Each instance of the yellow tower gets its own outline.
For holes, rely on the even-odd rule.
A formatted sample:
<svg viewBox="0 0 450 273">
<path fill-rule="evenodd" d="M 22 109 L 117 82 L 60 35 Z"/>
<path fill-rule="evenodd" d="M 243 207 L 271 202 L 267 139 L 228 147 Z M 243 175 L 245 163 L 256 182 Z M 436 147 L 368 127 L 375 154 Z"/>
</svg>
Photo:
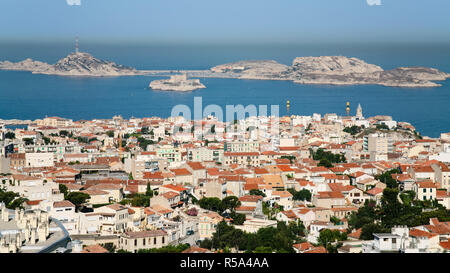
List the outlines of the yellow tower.
<svg viewBox="0 0 450 273">
<path fill-rule="evenodd" d="M 347 116 L 349 116 L 350 110 L 350 104 L 351 103 L 347 102 L 346 113 L 347 111 Z"/>
<path fill-rule="evenodd" d="M 118 150 L 119 154 L 119 159 L 122 159 L 122 154 L 123 150 L 122 143 L 122 131 L 119 131 L 119 152 Z"/>
</svg>

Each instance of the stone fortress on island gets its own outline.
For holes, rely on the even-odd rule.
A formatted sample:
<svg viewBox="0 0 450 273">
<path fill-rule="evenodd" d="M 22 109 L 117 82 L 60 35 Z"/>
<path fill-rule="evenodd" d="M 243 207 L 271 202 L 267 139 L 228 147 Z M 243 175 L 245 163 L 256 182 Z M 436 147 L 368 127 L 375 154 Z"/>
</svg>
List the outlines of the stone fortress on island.
<svg viewBox="0 0 450 273">
<path fill-rule="evenodd" d="M 201 83 L 199 79 L 188 79 L 187 74 L 183 73 L 185 74 L 171 76 L 169 80 L 155 80 L 150 83 L 149 87 L 154 90 L 173 91 L 177 91 L 186 92 L 206 88 L 206 86 Z"/>
</svg>

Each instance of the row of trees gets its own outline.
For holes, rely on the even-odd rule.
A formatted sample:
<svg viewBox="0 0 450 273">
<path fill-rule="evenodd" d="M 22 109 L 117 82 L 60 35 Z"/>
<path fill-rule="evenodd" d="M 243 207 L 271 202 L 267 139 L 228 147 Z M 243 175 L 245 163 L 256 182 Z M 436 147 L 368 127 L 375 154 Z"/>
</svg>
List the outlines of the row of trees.
<svg viewBox="0 0 450 273">
<path fill-rule="evenodd" d="M 231 211 L 235 210 L 235 208 L 240 206 L 242 204 L 236 196 L 228 196 L 221 200 L 218 198 L 214 197 L 208 198 L 204 197 L 198 201 L 198 204 L 201 208 L 213 211 L 220 212 L 220 213 L 228 209 Z"/>
<path fill-rule="evenodd" d="M 363 128 L 355 125 L 353 126 L 344 128 L 344 130 L 343 131 L 348 133 L 352 135 L 353 136 L 360 133 L 361 131 L 362 133 Z"/>
<path fill-rule="evenodd" d="M 410 202 L 399 202 L 399 189 L 386 187 L 383 192 L 380 206 L 373 201 L 366 201 L 365 205 L 360 207 L 358 211 L 351 214 L 348 221 L 350 229 L 357 229 L 362 228 L 361 239 L 366 240 L 373 240 L 373 233 L 377 233 L 390 232 L 391 228 L 396 225 L 404 225 L 411 227 L 428 224 L 430 218 L 437 218 L 441 221 L 450 221 L 450 211 L 436 202 L 426 202 L 418 200 L 413 200 L 412 193 L 402 193 L 402 200 L 410 200 Z M 433 208 L 430 210 L 424 211 L 425 208 Z"/>
<path fill-rule="evenodd" d="M 86 203 L 90 198 L 90 195 L 79 191 L 69 192 L 67 186 L 63 184 L 59 184 L 59 188 L 60 192 L 64 194 L 64 199 L 69 201 L 75 205 L 76 207 L 77 212 L 81 206 L 82 205 Z"/>
<path fill-rule="evenodd" d="M 1 188 L 0 189 L 0 203 L 4 203 L 8 209 L 23 208 L 23 203 L 27 201 L 27 199 L 22 197 L 17 193 L 10 191 L 6 191 Z"/>
<path fill-rule="evenodd" d="M 303 189 L 299 191 L 297 191 L 294 189 L 291 188 L 286 190 L 291 193 L 293 195 L 293 199 L 295 200 L 304 201 L 311 201 L 311 199 L 312 195 L 310 191 L 306 189 Z"/>
<path fill-rule="evenodd" d="M 248 233 L 227 224 L 226 222 L 222 221 L 218 225 L 212 239 L 206 239 L 201 243 L 201 247 L 211 249 L 222 249 L 235 248 L 241 251 L 245 251 L 249 253 L 270 253 L 274 252 L 287 253 L 293 252 L 292 245 L 300 240 L 300 236 L 304 236 L 305 227 L 301 224 L 292 222 L 288 226 L 283 222 L 278 222 L 277 227 L 260 228 L 256 233 Z"/>
<path fill-rule="evenodd" d="M 122 205 L 130 204 L 135 207 L 146 207 L 150 205 L 150 200 L 153 196 L 159 194 L 155 191 L 151 190 L 150 184 L 148 182 L 145 194 L 138 194 L 140 193 L 132 194 L 128 195 L 126 199 L 125 197 L 121 202 Z"/>
<path fill-rule="evenodd" d="M 173 246 L 169 245 L 161 248 L 141 249 L 136 252 L 138 253 L 180 253 L 189 248 L 191 246 L 188 244 L 178 244 L 180 245 Z M 104 244 L 105 249 L 112 253 L 114 252 L 119 253 L 131 253 L 131 252 L 121 249 L 120 249 L 116 251 L 115 248 L 107 247 Z"/>
<path fill-rule="evenodd" d="M 338 230 L 323 229 L 320 232 L 318 240 L 318 243 L 326 248 L 329 253 L 337 253 L 337 249 L 342 246 L 342 241 L 346 241 L 347 239 L 347 234 L 346 232 L 342 232 Z"/>
<path fill-rule="evenodd" d="M 217 212 L 221 214 L 229 209 L 229 217 L 233 219 L 233 223 L 237 225 L 241 225 L 245 222 L 246 218 L 245 214 L 236 213 L 235 209 L 242 204 L 236 196 L 228 196 L 221 200 L 218 198 L 213 197 L 209 198 L 203 198 L 198 201 L 198 204 L 201 208 Z"/>
<path fill-rule="evenodd" d="M 323 166 L 329 168 L 333 167 L 333 163 L 345 163 L 346 159 L 344 154 L 333 154 L 332 152 L 323 150 L 324 149 L 320 148 L 316 151 L 310 149 L 310 152 L 314 160 L 318 160 L 320 161 L 318 165 L 319 166 Z"/>
</svg>

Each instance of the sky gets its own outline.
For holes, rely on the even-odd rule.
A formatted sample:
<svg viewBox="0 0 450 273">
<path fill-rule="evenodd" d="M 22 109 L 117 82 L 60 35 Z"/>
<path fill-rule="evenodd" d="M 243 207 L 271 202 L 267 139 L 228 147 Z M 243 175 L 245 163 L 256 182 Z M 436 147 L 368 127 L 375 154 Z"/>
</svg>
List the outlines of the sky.
<svg viewBox="0 0 450 273">
<path fill-rule="evenodd" d="M 450 42 L 450 1 L 446 0 L 27 0 L 26 0 L 0 0 L 0 40 L 25 40 L 48 41 L 73 39 L 77 36 L 84 40 L 101 41 L 143 42 L 230 43 L 271 43 L 348 42 Z"/>
</svg>

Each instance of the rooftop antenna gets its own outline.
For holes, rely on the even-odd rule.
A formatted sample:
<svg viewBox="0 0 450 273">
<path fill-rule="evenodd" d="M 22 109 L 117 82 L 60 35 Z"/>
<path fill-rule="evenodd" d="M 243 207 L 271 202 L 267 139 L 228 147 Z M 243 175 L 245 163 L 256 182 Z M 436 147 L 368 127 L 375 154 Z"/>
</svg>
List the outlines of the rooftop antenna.
<svg viewBox="0 0 450 273">
<path fill-rule="evenodd" d="M 77 55 L 79 52 L 79 41 L 78 37 L 76 37 L 75 52 Z"/>
</svg>

